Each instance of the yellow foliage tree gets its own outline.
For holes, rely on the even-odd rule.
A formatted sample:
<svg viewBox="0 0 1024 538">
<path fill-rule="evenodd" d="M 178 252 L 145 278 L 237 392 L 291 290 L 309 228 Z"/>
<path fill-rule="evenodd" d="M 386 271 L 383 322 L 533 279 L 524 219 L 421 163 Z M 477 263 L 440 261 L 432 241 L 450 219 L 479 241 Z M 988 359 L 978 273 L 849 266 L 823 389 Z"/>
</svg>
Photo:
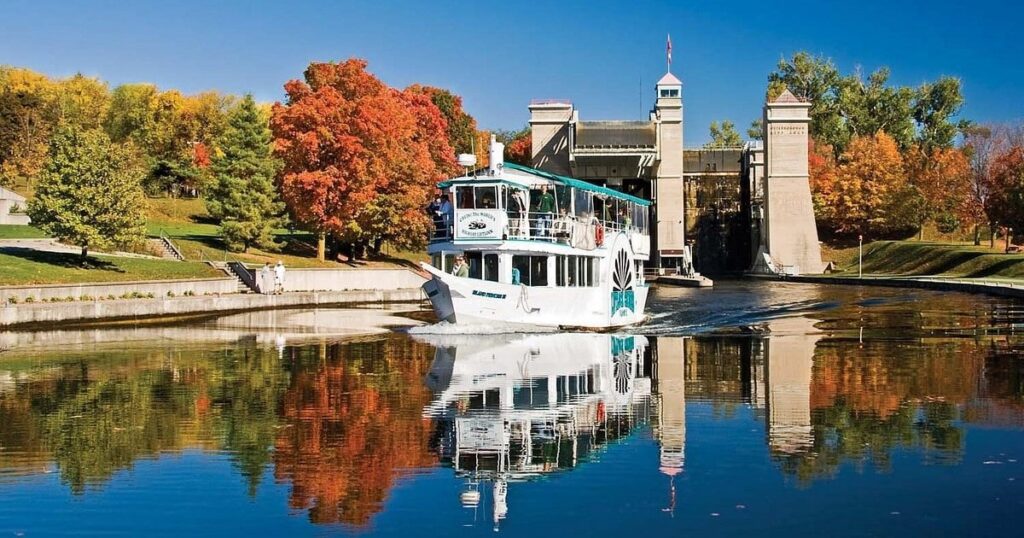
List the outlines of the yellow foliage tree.
<svg viewBox="0 0 1024 538">
<path fill-rule="evenodd" d="M 908 227 L 907 218 L 913 214 L 909 201 L 910 196 L 903 158 L 895 140 L 884 132 L 880 131 L 874 135 L 854 138 L 842 155 L 832 184 L 822 202 L 831 208 L 836 231 L 842 233 L 862 233 L 886 234 Z"/>
</svg>

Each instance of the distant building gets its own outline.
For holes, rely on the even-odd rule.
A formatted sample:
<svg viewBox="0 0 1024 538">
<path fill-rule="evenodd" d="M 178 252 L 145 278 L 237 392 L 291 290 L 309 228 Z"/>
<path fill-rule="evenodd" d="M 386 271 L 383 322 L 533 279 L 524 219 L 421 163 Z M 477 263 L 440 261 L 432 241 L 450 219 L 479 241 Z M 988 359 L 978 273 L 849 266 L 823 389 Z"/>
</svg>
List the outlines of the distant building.
<svg viewBox="0 0 1024 538">
<path fill-rule="evenodd" d="M 24 213 L 27 207 L 27 202 L 26 198 L 11 190 L 0 186 L 0 225 L 28 225 L 30 221 L 29 217 Z"/>
<path fill-rule="evenodd" d="M 652 240 L 652 265 L 661 268 L 678 267 L 689 244 L 697 271 L 711 274 L 738 273 L 766 265 L 758 261 L 771 260 L 767 267 L 807 273 L 820 272 L 822 267 L 808 184 L 807 163 L 807 103 L 798 102 L 788 91 L 765 107 L 764 128 L 767 143 L 749 142 L 740 147 L 684 149 L 684 112 L 681 81 L 669 71 L 656 84 L 656 101 L 646 121 L 584 121 L 569 100 L 533 100 L 529 106 L 532 138 L 532 166 L 555 173 L 569 175 L 655 201 Z"/>
</svg>

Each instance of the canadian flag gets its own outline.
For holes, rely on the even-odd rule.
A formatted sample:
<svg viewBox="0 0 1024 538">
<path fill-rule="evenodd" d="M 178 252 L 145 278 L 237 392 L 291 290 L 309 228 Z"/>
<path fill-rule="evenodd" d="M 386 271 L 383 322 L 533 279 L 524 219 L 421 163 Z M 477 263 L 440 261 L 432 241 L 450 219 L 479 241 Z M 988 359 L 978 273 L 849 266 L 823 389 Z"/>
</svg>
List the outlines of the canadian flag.
<svg viewBox="0 0 1024 538">
<path fill-rule="evenodd" d="M 670 65 L 672 61 L 672 45 L 670 35 L 668 35 L 667 40 L 667 44 L 666 48 L 667 58 L 668 64 Z"/>
</svg>

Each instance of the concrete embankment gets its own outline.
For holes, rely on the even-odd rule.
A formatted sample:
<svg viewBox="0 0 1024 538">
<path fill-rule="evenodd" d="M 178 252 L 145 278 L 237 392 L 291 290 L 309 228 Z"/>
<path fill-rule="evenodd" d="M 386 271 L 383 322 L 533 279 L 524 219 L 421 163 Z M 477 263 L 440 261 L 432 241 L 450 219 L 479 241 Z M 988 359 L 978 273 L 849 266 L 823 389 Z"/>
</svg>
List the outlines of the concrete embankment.
<svg viewBox="0 0 1024 538">
<path fill-rule="evenodd" d="M 60 300 L 71 299 L 75 301 L 83 300 L 118 299 L 125 295 L 146 296 L 151 294 L 155 297 L 168 297 L 190 295 L 231 294 L 237 292 L 237 281 L 233 278 L 218 278 L 177 280 L 134 281 L 122 282 L 10 286 L 0 287 L 0 303 L 6 304 L 11 303 L 42 302 L 54 299 Z"/>
<path fill-rule="evenodd" d="M 111 321 L 310 306 L 421 301 L 425 298 L 419 286 L 425 281 L 423 277 L 407 269 L 355 269 L 345 270 L 295 269 L 286 274 L 285 294 L 267 295 L 251 293 L 238 293 L 238 281 L 234 278 L 55 285 L 0 287 L 0 326 L 5 328 L 68 322 Z"/>
<path fill-rule="evenodd" d="M 421 301 L 425 297 L 419 288 L 393 289 L 305 292 L 291 292 L 278 295 L 244 294 L 232 294 L 169 298 L 79 301 L 59 303 L 5 304 L 0 307 L 0 327 L 9 328 L 69 322 L 132 320 L 159 317 L 183 316 L 255 310 L 310 306 Z"/>
<path fill-rule="evenodd" d="M 870 276 L 861 278 L 842 276 L 782 276 L 777 279 L 784 281 L 826 284 L 897 287 L 986 294 L 996 296 L 1020 298 L 1024 298 L 1024 283 L 1017 283 L 1001 281 L 938 277 L 888 277 Z"/>
</svg>

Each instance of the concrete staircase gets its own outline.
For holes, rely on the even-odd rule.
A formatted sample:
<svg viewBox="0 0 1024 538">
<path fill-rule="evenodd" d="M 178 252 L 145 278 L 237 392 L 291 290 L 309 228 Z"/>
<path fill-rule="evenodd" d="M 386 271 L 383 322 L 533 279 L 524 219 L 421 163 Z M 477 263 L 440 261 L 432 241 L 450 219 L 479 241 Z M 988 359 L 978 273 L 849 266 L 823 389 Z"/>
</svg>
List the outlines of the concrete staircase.
<svg viewBox="0 0 1024 538">
<path fill-rule="evenodd" d="M 158 253 L 162 258 L 172 260 L 183 261 L 184 257 L 179 250 L 167 236 L 160 236 L 162 237 L 149 239 L 148 241 L 154 251 Z"/>
<path fill-rule="evenodd" d="M 209 265 L 220 270 L 229 276 L 234 277 L 237 282 L 237 293 L 258 293 L 258 289 L 255 282 L 255 274 L 239 262 L 228 262 L 206 261 Z"/>
</svg>

